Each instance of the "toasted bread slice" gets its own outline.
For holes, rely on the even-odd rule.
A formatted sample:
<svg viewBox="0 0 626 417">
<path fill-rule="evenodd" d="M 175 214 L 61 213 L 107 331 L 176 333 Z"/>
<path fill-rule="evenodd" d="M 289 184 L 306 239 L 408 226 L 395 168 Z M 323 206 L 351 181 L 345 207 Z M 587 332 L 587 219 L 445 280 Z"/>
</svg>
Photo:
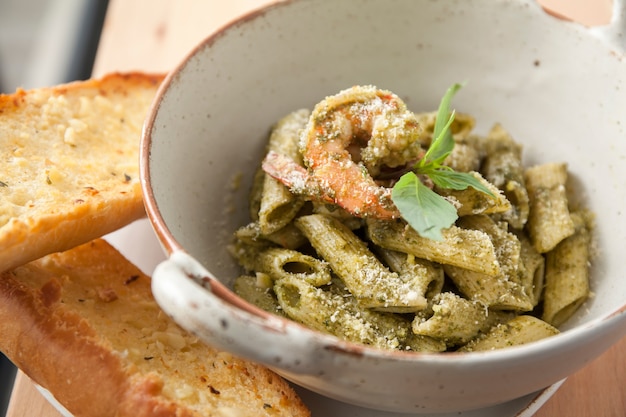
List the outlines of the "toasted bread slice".
<svg viewBox="0 0 626 417">
<path fill-rule="evenodd" d="M 137 73 L 111 74 L 103 78 L 32 90 L 19 90 L 13 94 L 0 96 L 0 272 L 9 269 L 53 252 L 65 250 L 94 239 L 119 228 L 143 216 L 144 210 L 139 179 L 138 155 L 141 132 L 144 120 L 163 76 Z"/>
<path fill-rule="evenodd" d="M 280 377 L 266 368 L 237 358 L 209 347 L 179 327 L 161 311 L 152 296 L 149 279 L 102 238 L 64 252 L 53 254 L 0 274 L 0 349 L 34 381 L 50 391 L 61 404 L 77 417 L 114 416 L 118 417 L 215 416 L 225 417 L 308 416 L 309 412 L 290 386 Z"/>
</svg>

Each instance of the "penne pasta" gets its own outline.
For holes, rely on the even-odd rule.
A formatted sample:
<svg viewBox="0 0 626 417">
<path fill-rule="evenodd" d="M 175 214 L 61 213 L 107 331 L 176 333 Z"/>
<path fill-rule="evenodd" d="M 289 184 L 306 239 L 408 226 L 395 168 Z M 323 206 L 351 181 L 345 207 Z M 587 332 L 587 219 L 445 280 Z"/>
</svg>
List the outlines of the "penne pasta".
<svg viewBox="0 0 626 417">
<path fill-rule="evenodd" d="M 248 270 L 262 273 L 268 275 L 273 281 L 287 277 L 293 277 L 307 282 L 312 285 L 319 286 L 330 283 L 331 277 L 331 272 L 327 263 L 314 257 L 289 249 L 272 247 L 268 248 L 261 248 L 254 246 L 240 244 L 237 247 L 234 254 L 238 259 L 241 265 Z"/>
<path fill-rule="evenodd" d="M 486 137 L 484 146 L 485 154 L 481 170 L 486 180 L 502 191 L 511 205 L 510 209 L 501 213 L 502 219 L 515 229 L 522 229 L 528 220 L 529 208 L 529 198 L 525 183 L 522 162 L 522 146 L 514 141 L 507 131 L 497 123 L 490 131 Z"/>
<path fill-rule="evenodd" d="M 411 288 L 419 293 L 424 295 L 425 298 L 430 299 L 441 292 L 444 284 L 444 273 L 441 266 L 424 259 L 420 259 L 408 254 L 378 247 L 375 247 L 375 251 L 391 270 L 399 274 L 400 279 L 409 284 Z"/>
<path fill-rule="evenodd" d="M 528 295 L 521 283 L 519 267 L 520 266 L 521 244 L 516 236 L 510 233 L 502 226 L 486 215 L 462 217 L 459 221 L 460 226 L 473 230 L 479 230 L 487 235 L 495 247 L 497 247 L 496 258 L 500 268 L 498 274 L 492 275 L 471 271 L 461 267 L 449 265 L 444 265 L 444 270 L 462 293 L 471 300 L 479 301 L 490 308 L 496 310 L 530 311 L 533 306 Z"/>
<path fill-rule="evenodd" d="M 312 213 L 316 214 L 320 214 L 327 215 L 331 217 L 335 218 L 352 230 L 356 230 L 362 227 L 363 223 L 362 219 L 353 216 L 345 210 L 340 207 L 333 205 L 324 203 L 316 202 L 312 202 Z"/>
<path fill-rule="evenodd" d="M 563 163 L 549 163 L 528 168 L 525 172 L 525 181 L 528 189 L 530 206 L 527 228 L 530 238 L 536 250 L 540 253 L 544 253 L 550 251 L 561 241 L 574 233 L 574 226 L 569 212 L 565 186 L 567 179 L 567 165 Z"/>
<path fill-rule="evenodd" d="M 530 299 L 521 285 L 509 280 L 503 275 L 492 276 L 451 265 L 444 265 L 444 271 L 462 294 L 469 299 L 480 302 L 492 309 L 497 310 L 510 310 L 524 312 L 532 310 L 533 306 Z"/>
<path fill-rule="evenodd" d="M 530 315 L 521 315 L 515 317 L 506 323 L 494 326 L 488 333 L 471 341 L 464 346 L 458 349 L 458 352 L 469 352 L 484 351 L 498 349 L 525 344 L 553 336 L 559 333 L 559 330 L 542 320 Z"/>
<path fill-rule="evenodd" d="M 357 301 L 364 307 L 400 312 L 416 311 L 425 308 L 426 302 L 424 295 L 415 290 L 409 283 L 403 281 L 398 274 L 388 270 L 353 232 L 337 220 L 328 216 L 316 214 L 299 217 L 295 222 L 296 226 L 302 231 L 318 254 L 329 263 L 333 271 L 345 284 Z"/>
<path fill-rule="evenodd" d="M 560 326 L 572 315 L 589 296 L 590 292 L 589 281 L 590 235 L 584 217 L 581 213 L 573 213 L 572 216 L 575 226 L 574 234 L 562 241 L 552 250 L 546 253 L 545 276 L 545 286 L 542 319 L 554 326 Z"/>
<path fill-rule="evenodd" d="M 266 174 L 260 166 L 256 170 L 253 179 L 251 188 L 248 199 L 248 210 L 250 218 L 253 222 L 257 222 L 259 218 L 259 213 L 261 202 L 263 190 L 263 186 Z"/>
<path fill-rule="evenodd" d="M 445 165 L 458 172 L 464 172 L 479 171 L 481 166 L 483 152 L 481 142 L 481 138 L 474 135 L 468 135 L 462 138 L 455 138 L 455 145 L 451 153 L 445 161 Z"/>
<path fill-rule="evenodd" d="M 457 295 L 450 292 L 446 292 L 436 295 L 432 301 L 429 314 L 421 312 L 416 315 L 412 323 L 412 329 L 415 334 L 430 337 L 441 340 L 448 346 L 453 346 L 466 343 L 477 335 L 484 326 L 488 316 L 488 311 L 486 307 L 480 303 L 462 298 Z"/>
<path fill-rule="evenodd" d="M 372 242 L 384 248 L 411 254 L 416 257 L 446 265 L 452 265 L 489 275 L 497 275 L 500 271 L 500 266 L 496 258 L 496 251 L 488 235 L 481 231 L 464 229 L 454 226 L 442 231 L 443 241 L 435 241 L 421 236 L 402 221 L 380 221 L 372 219 L 367 219 L 367 235 Z"/>
<path fill-rule="evenodd" d="M 533 306 L 536 307 L 540 302 L 544 287 L 545 265 L 545 257 L 537 252 L 526 235 L 522 233 L 518 233 L 517 235 L 521 245 L 520 256 L 519 279 L 520 283 L 524 289 L 525 294 L 527 294 Z"/>
<path fill-rule="evenodd" d="M 264 175 L 261 197 L 259 203 L 258 220 L 260 228 L 263 234 L 270 234 L 282 228 L 292 220 L 304 203 L 304 200 L 292 194 L 287 187 L 269 175 Z M 289 114 L 280 120 L 274 127 L 271 133 L 268 144 L 268 150 L 276 152 L 302 164 L 302 159 L 298 149 L 300 132 L 307 123 L 310 111 L 303 109 Z"/>
<path fill-rule="evenodd" d="M 300 141 L 300 135 L 309 119 L 311 112 L 307 109 L 300 109 L 288 114 L 277 122 L 273 127 L 268 140 L 267 150 L 276 152 L 286 156 L 302 165 L 302 157 L 299 151 Z"/>
<path fill-rule="evenodd" d="M 549 163 L 523 169 L 521 145 L 498 123 L 484 136 L 473 133 L 475 118 L 449 109 L 449 101 L 460 85 L 453 85 L 445 95 L 438 112 L 413 114 L 396 94 L 370 86 L 356 86 L 325 98 L 312 109 L 296 111 L 279 120 L 271 132 L 261 170 L 256 173 L 249 199 L 251 223 L 236 230 L 230 250 L 246 273 L 235 279 L 234 288 L 239 295 L 263 309 L 349 341 L 385 349 L 431 352 L 488 350 L 527 343 L 556 334 L 560 325 L 589 297 L 590 218 L 586 212 L 571 212 L 565 189 L 568 178 L 566 163 Z"/>
<path fill-rule="evenodd" d="M 287 224 L 292 221 L 297 213 L 304 204 L 304 200 L 290 193 L 285 186 L 271 177 L 266 175 L 264 179 L 264 183 L 258 218 L 258 222 L 261 229 L 262 233 L 268 235 L 277 232 Z"/>
<path fill-rule="evenodd" d="M 346 340 L 385 349 L 417 350 L 440 351 L 445 350 L 445 345 L 424 338 L 420 341 L 412 336 L 409 321 L 397 315 L 380 312 L 365 308 L 352 297 L 342 284 L 337 282 L 328 290 L 316 287 L 292 277 L 276 281 L 274 288 L 278 300 L 282 308 L 289 317 L 314 329 L 331 334 Z M 407 340 L 412 345 L 406 345 Z"/>
<path fill-rule="evenodd" d="M 489 237 L 494 247 L 499 248 L 496 252 L 496 258 L 500 268 L 499 273 L 508 280 L 517 281 L 517 273 L 520 260 L 521 244 L 518 238 L 513 234 L 508 232 L 506 223 L 496 222 L 490 217 L 485 215 L 474 215 L 460 218 L 456 225 L 465 229 L 476 230 L 483 232 Z"/>
<path fill-rule="evenodd" d="M 235 233 L 235 238 L 247 244 L 259 246 L 267 246 L 274 244 L 286 248 L 295 250 L 307 242 L 307 241 L 303 234 L 291 222 L 275 232 L 265 235 L 262 233 L 258 222 L 253 222 L 238 229 Z"/>
</svg>

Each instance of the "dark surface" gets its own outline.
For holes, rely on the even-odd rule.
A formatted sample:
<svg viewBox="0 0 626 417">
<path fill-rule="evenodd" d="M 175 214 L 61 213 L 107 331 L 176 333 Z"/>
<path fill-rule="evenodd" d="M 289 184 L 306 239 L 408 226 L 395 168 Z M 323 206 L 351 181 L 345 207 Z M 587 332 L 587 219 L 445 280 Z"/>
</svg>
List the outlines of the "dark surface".
<svg viewBox="0 0 626 417">
<path fill-rule="evenodd" d="M 16 370 L 15 366 L 2 354 L 0 352 L 0 415 L 4 416 L 6 413 L 9 399 L 15 378 Z"/>
</svg>

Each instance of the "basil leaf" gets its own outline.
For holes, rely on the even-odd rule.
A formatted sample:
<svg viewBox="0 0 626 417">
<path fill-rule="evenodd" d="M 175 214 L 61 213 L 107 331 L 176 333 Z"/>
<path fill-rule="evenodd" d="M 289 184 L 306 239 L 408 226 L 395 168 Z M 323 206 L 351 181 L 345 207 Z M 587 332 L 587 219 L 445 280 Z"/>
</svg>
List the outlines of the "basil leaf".
<svg viewBox="0 0 626 417">
<path fill-rule="evenodd" d="M 438 137 L 444 129 L 447 123 L 446 119 L 450 112 L 450 103 L 455 94 L 462 88 L 462 84 L 456 83 L 450 86 L 444 95 L 440 103 L 437 114 L 437 117 L 435 121 L 434 133 L 434 137 Z"/>
<path fill-rule="evenodd" d="M 392 190 L 392 199 L 405 221 L 423 237 L 439 241 L 444 240 L 440 230 L 450 227 L 455 222 L 458 217 L 456 210 L 452 204 L 423 184 L 414 172 L 410 172 L 403 175 L 395 185 Z"/>
<path fill-rule="evenodd" d="M 435 125 L 433 135 L 433 139 L 429 148 L 421 162 L 420 166 L 431 163 L 441 164 L 446 157 L 450 154 L 455 144 L 449 127 L 454 119 L 454 112 L 450 113 L 450 103 L 455 94 L 462 88 L 462 84 L 455 83 L 447 90 L 440 103 L 435 121 Z"/>
<path fill-rule="evenodd" d="M 439 169 L 435 170 L 431 170 L 427 172 L 428 177 L 440 188 L 459 190 L 463 190 L 469 187 L 471 187 L 492 197 L 495 197 L 492 191 L 483 184 L 475 177 L 471 173 L 461 172 L 457 172 L 450 169 Z"/>
<path fill-rule="evenodd" d="M 438 136 L 433 139 L 429 148 L 419 164 L 419 168 L 430 166 L 439 167 L 450 154 L 454 147 L 455 143 L 449 129 L 455 117 L 455 113 L 453 111 L 449 116 L 447 122 L 444 126 L 443 130 Z"/>
</svg>

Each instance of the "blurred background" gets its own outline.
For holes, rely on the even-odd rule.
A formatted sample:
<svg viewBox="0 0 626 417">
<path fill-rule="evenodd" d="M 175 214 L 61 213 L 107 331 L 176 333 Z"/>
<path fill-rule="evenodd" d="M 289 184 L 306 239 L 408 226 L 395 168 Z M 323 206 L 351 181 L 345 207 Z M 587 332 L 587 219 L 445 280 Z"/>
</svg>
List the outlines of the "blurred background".
<svg viewBox="0 0 626 417">
<path fill-rule="evenodd" d="M 109 0 L 0 0 L 0 93 L 13 93 L 17 87 L 32 88 L 45 86 L 73 80 L 89 78 L 108 2 Z"/>
<path fill-rule="evenodd" d="M 53 85 L 65 82 L 89 78 L 107 7 L 109 0 L 0 0 L 0 93 L 12 93 L 18 88 L 33 88 Z M 15 368 L 0 352 L 0 417 L 5 415 L 15 376 Z"/>
</svg>

